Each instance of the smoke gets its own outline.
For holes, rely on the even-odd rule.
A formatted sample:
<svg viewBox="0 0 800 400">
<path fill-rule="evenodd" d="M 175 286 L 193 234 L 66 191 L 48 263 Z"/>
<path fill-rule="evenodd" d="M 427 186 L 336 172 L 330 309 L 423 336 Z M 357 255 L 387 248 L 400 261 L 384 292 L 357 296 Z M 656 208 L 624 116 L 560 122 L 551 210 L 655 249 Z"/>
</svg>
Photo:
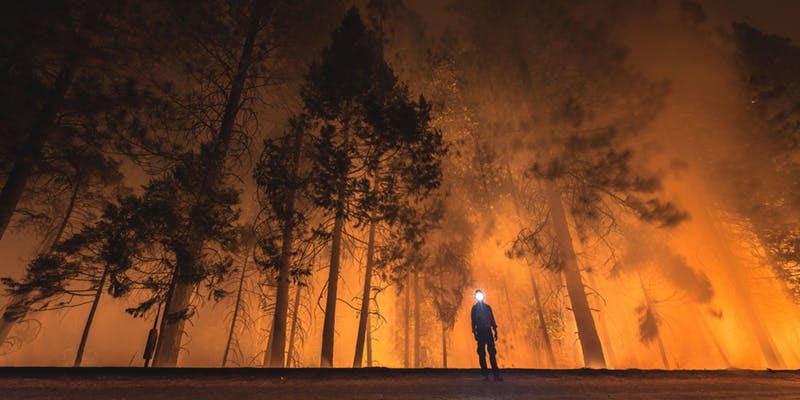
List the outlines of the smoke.
<svg viewBox="0 0 800 400">
<path fill-rule="evenodd" d="M 646 272 L 653 271 L 667 279 L 673 287 L 684 292 L 695 302 L 702 304 L 707 304 L 711 302 L 714 296 L 714 288 L 709 278 L 705 273 L 690 266 L 686 258 L 682 255 L 677 253 L 667 245 L 661 233 L 654 230 L 641 229 L 637 231 L 626 234 L 627 244 L 622 261 L 621 270 L 640 271 L 649 268 Z"/>
<path fill-rule="evenodd" d="M 586 245 L 580 266 L 596 295 L 589 298 L 605 349 L 614 368 L 661 367 L 659 357 L 642 345 L 661 337 L 667 352 L 685 368 L 765 367 L 764 348 L 772 347 L 785 356 L 787 367 L 800 366 L 797 343 L 797 306 L 789 301 L 782 285 L 755 254 L 762 251 L 750 232 L 755 214 L 745 213 L 735 205 L 752 191 L 779 187 L 794 177 L 775 175 L 769 168 L 769 151 L 748 146 L 749 104 L 734 57 L 730 23 L 744 18 L 763 30 L 800 39 L 800 26 L 795 21 L 797 1 L 775 1 L 790 8 L 769 7 L 760 2 L 715 0 L 699 1 L 612 0 L 576 3 L 578 17 L 602 25 L 627 49 L 627 65 L 654 81 L 669 80 L 669 92 L 660 111 L 631 144 L 636 168 L 660 172 L 663 192 L 693 217 L 668 230 L 632 223 L 609 241 L 621 260 L 616 269 L 605 270 L 601 252 Z M 449 218 L 442 228 L 442 236 L 452 240 L 474 239 L 469 262 L 474 285 L 485 289 L 500 325 L 502 339 L 498 345 L 501 367 L 547 367 L 539 331 L 542 323 L 547 322 L 558 367 L 581 367 L 580 347 L 560 276 L 518 259 L 509 260 L 504 254 L 526 220 L 518 216 L 509 194 L 496 195 L 506 184 L 506 167 L 532 166 L 536 144 L 526 145 L 519 135 L 506 135 L 507 131 L 526 131 L 525 123 L 487 126 L 469 118 L 478 113 L 511 116 L 522 109 L 513 95 L 503 99 L 501 90 L 467 99 L 461 90 L 468 82 L 448 80 L 447 57 L 435 70 L 420 68 L 442 43 L 441 37 L 454 34 L 458 2 L 406 1 L 409 10 L 394 8 L 385 11 L 402 12 L 400 27 L 391 31 L 388 56 L 414 94 L 432 92 L 438 78 L 443 97 L 436 111 L 450 110 L 449 120 L 437 121 L 447 140 L 460 145 L 452 148 L 444 184 L 448 212 L 464 218 Z M 85 360 L 87 365 L 139 365 L 145 337 L 153 320 L 132 319 L 122 311 L 137 299 L 117 300 L 103 297 Z M 0 358 L 1 365 L 70 365 L 87 311 L 86 307 L 37 315 L 42 327 L 37 336 L 24 327 L 14 332 L 30 337 L 27 344 Z M 201 305 L 190 326 L 181 366 L 219 366 L 234 298 Z M 403 297 L 381 285 L 377 291 L 372 335 L 375 365 L 402 367 L 406 311 Z M 318 365 L 322 313 L 316 303 L 324 288 L 325 271 L 315 270 L 303 299 L 301 323 L 307 334 L 300 348 L 301 365 Z M 468 313 L 473 288 L 468 287 L 448 339 L 448 367 L 473 367 L 476 363 Z M 257 365 L 269 331 L 269 305 L 251 299 L 252 325 L 239 331 L 240 365 Z M 337 323 L 335 366 L 351 363 L 358 313 L 342 306 Z M 360 296 L 364 251 L 354 244 L 343 261 L 341 297 L 347 303 Z M 431 307 L 421 292 L 423 357 L 429 367 L 437 366 L 442 337 Z M 36 243 L 24 234 L 0 242 L 0 252 L 6 261 L 0 275 L 13 275 L 22 269 L 27 254 L 19 243 Z M 646 288 L 653 299 L 667 298 L 675 292 L 683 295 L 668 302 L 642 303 L 640 275 L 644 281 L 663 283 Z M 545 322 L 537 319 L 531 283 L 539 282 Z M 522 191 L 524 207 L 542 207 L 533 187 Z M 446 56 L 458 59 L 467 51 L 454 44 Z M 479 176 L 483 185 L 471 185 L 456 176 Z M 489 161 L 473 164 L 466 155 L 474 151 Z M 501 168 L 479 171 L 479 165 L 497 163 Z M 787 207 L 782 217 L 797 216 L 799 210 Z M 457 43 L 464 38 L 448 38 Z"/>
</svg>

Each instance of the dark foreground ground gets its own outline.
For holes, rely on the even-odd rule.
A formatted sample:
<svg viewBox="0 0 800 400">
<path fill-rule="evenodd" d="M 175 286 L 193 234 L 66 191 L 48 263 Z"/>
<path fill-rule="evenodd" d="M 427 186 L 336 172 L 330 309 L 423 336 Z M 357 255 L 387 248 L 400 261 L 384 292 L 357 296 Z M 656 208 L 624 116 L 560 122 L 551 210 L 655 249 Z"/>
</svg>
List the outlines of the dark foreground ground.
<svg viewBox="0 0 800 400">
<path fill-rule="evenodd" d="M 282 399 L 384 399 L 388 400 L 435 399 L 767 399 L 800 399 L 800 371 L 682 371 L 602 370 L 507 370 L 504 374 L 505 382 L 483 382 L 477 370 L 397 369 L 298 369 L 292 370 L 236 369 L 40 368 L 0 368 L 0 399 L 10 400 L 67 399 L 189 399 L 193 400 L 220 399 L 228 400 L 245 399 L 277 400 Z"/>
</svg>

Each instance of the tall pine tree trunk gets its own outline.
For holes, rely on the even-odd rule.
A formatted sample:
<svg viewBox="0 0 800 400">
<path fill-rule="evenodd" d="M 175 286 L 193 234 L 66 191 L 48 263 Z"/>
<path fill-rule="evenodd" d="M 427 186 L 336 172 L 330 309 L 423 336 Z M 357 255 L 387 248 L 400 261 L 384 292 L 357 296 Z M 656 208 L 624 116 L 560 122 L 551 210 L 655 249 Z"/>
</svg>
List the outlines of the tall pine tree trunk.
<svg viewBox="0 0 800 400">
<path fill-rule="evenodd" d="M 298 321 L 298 317 L 301 295 L 302 286 L 298 283 L 296 286 L 296 291 L 294 301 L 294 306 L 292 312 L 292 323 L 289 337 L 288 354 L 287 359 L 285 365 L 287 368 L 291 366 L 293 361 L 296 356 L 294 355 L 295 351 L 295 340 L 297 331 Z"/>
<path fill-rule="evenodd" d="M 404 329 L 405 329 L 404 336 L 404 368 L 410 368 L 410 352 L 411 316 L 411 309 L 410 294 L 411 288 L 410 275 L 407 275 L 404 295 L 404 320 L 405 324 Z"/>
<path fill-rule="evenodd" d="M 29 305 L 27 304 L 28 296 L 20 295 L 15 295 L 9 302 L 0 318 L 0 344 L 5 343 L 12 328 L 16 323 L 24 318 L 29 311 Z M 63 218 L 56 231 L 52 242 L 46 252 L 50 252 L 53 248 L 60 240 L 68 224 L 74 210 L 78 194 L 81 186 L 78 181 L 74 186 L 70 199 Z"/>
<path fill-rule="evenodd" d="M 198 221 L 189 221 L 189 237 L 186 243 L 178 244 L 175 249 L 176 263 L 175 274 L 166 307 L 153 365 L 160 367 L 173 367 L 177 365 L 186 318 L 189 316 L 190 300 L 198 281 L 198 269 L 205 241 Z M 252 55 L 256 36 L 261 28 L 261 8 L 265 5 L 257 0 L 253 5 L 250 23 L 227 98 L 218 133 L 212 145 L 211 156 L 206 165 L 206 172 L 198 196 L 196 207 L 205 207 L 204 203 L 208 201 L 207 194 L 220 184 L 223 176 L 225 162 L 233 133 L 234 124 L 241 105 L 241 100 L 247 75 L 252 63 Z"/>
<path fill-rule="evenodd" d="M 342 239 L 346 215 L 346 181 L 349 173 L 349 169 L 342 173 L 337 184 L 337 201 L 332 238 L 330 262 L 325 313 L 322 338 L 321 355 L 320 363 L 321 367 L 333 367 L 333 362 L 336 308 L 338 297 L 338 282 L 341 257 Z M 342 148 L 348 149 L 349 143 L 349 121 L 344 121 L 342 130 L 343 134 Z"/>
<path fill-rule="evenodd" d="M 373 357 L 372 336 L 372 332 L 371 315 L 368 314 L 367 317 L 366 343 L 367 361 L 367 366 L 372 368 L 373 364 Z"/>
<path fill-rule="evenodd" d="M 200 248 L 176 251 L 176 268 L 166 300 L 165 310 L 160 325 L 161 334 L 159 335 L 153 362 L 153 367 L 173 367 L 177 366 L 178 357 L 180 352 L 185 323 L 190 315 L 191 298 L 194 292 L 196 278 L 191 271 L 195 270 L 196 261 L 193 256 L 200 253 Z"/>
<path fill-rule="evenodd" d="M 293 156 L 291 176 L 292 187 L 288 191 L 285 218 L 283 222 L 282 235 L 282 244 L 275 309 L 274 313 L 272 341 L 270 345 L 269 362 L 264 366 L 275 367 L 285 367 L 285 351 L 287 316 L 288 310 L 291 264 L 291 258 L 293 250 L 293 236 L 295 225 L 294 221 L 296 189 L 294 185 L 299 173 L 303 130 L 296 129 L 293 147 Z"/>
<path fill-rule="evenodd" d="M 591 368 L 605 368 L 606 365 L 602 347 L 588 301 L 577 262 L 567 221 L 559 192 L 552 182 L 546 180 L 545 187 L 551 218 L 555 232 L 562 260 L 562 266 L 572 309 L 575 318 L 585 366 Z"/>
<path fill-rule="evenodd" d="M 332 241 L 326 303 L 322 341 L 321 358 L 321 367 L 333 367 L 333 362 L 335 323 L 335 317 L 337 298 L 338 280 L 340 265 L 340 256 L 342 244 L 342 238 L 344 226 L 344 206 L 341 201 L 337 211 L 332 234 Z"/>
<path fill-rule="evenodd" d="M 245 280 L 247 267 L 250 256 L 250 252 L 248 250 L 242 269 L 238 286 L 233 315 L 227 338 L 226 345 L 223 355 L 222 367 L 226 367 L 228 357 L 234 334 L 240 308 L 243 289 L 243 285 Z"/>
<path fill-rule="evenodd" d="M 441 326 L 442 330 L 442 356 L 443 368 L 447 369 L 447 336 L 446 338 L 447 327 L 446 325 L 443 321 Z"/>
<path fill-rule="evenodd" d="M 532 270 L 531 271 L 531 280 L 539 325 L 544 342 L 549 368 L 556 368 L 556 361 L 548 329 L 548 325 L 544 315 L 543 306 L 541 302 L 538 285 Z"/>
<path fill-rule="evenodd" d="M 602 342 L 605 353 L 608 368 L 615 368 L 616 356 L 612 344 L 611 337 L 608 332 L 605 317 L 602 310 L 599 309 L 596 322 L 600 337 L 604 338 L 606 342 Z M 587 276 L 590 287 L 596 287 L 593 273 L 588 273 Z"/>
<path fill-rule="evenodd" d="M 23 193 L 34 166 L 40 162 L 43 155 L 43 149 L 51 132 L 54 128 L 57 115 L 63 102 L 64 98 L 74 79 L 74 69 L 68 66 L 63 68 L 56 77 L 53 89 L 49 98 L 45 103 L 21 151 L 18 155 L 14 163 L 6 181 L 0 193 L 0 239 L 2 239 Z"/>
<path fill-rule="evenodd" d="M 419 277 L 415 269 L 413 273 L 414 299 L 414 368 L 421 368 L 421 359 L 420 355 L 421 349 L 421 334 L 420 325 L 421 323 L 419 286 Z"/>
<path fill-rule="evenodd" d="M 85 348 L 97 308 L 102 295 L 102 292 L 106 282 L 108 273 L 108 266 L 105 265 L 101 279 L 96 290 L 89 314 L 88 314 L 84 329 L 81 338 L 74 363 L 74 367 L 78 367 L 81 366 L 83 356 Z"/>
<path fill-rule="evenodd" d="M 375 238 L 376 222 L 373 220 L 370 224 L 369 231 L 366 266 L 365 267 L 365 277 L 363 289 L 359 322 L 353 368 L 359 368 L 362 366 L 364 345 L 368 327 L 371 297 L 371 283 L 375 242 Z"/>
</svg>

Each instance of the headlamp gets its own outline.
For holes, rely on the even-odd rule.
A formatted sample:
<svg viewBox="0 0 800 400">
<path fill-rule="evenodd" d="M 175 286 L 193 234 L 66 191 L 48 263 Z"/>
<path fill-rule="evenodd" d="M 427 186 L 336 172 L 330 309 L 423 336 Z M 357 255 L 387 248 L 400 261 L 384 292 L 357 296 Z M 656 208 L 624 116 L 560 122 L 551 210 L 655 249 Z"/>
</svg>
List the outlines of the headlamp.
<svg viewBox="0 0 800 400">
<path fill-rule="evenodd" d="M 475 292 L 474 296 L 477 301 L 481 302 L 484 300 L 485 296 L 483 292 L 479 290 Z"/>
</svg>

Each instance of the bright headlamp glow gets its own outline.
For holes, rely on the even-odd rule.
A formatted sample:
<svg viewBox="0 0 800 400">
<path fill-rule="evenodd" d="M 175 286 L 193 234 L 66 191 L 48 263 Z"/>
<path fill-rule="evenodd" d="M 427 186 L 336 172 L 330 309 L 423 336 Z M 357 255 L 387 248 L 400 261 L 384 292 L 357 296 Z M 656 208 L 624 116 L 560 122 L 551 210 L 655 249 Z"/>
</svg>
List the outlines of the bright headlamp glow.
<svg viewBox="0 0 800 400">
<path fill-rule="evenodd" d="M 477 301 L 483 301 L 485 296 L 483 292 L 479 291 L 477 291 L 474 296 Z"/>
</svg>

